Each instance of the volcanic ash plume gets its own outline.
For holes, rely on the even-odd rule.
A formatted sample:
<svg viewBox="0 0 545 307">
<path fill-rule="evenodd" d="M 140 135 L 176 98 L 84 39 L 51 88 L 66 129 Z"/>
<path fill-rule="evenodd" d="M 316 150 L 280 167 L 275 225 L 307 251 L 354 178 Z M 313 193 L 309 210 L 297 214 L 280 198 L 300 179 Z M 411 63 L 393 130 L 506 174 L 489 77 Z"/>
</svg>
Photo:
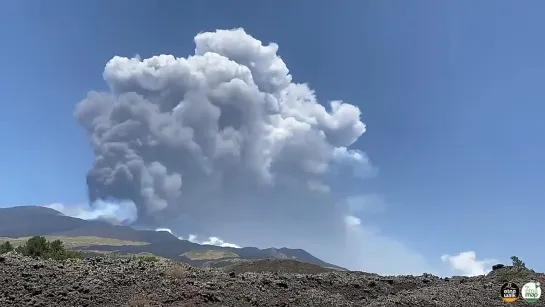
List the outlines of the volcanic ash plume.
<svg viewBox="0 0 545 307">
<path fill-rule="evenodd" d="M 194 38 L 196 54 L 186 58 L 169 55 L 160 55 L 145 59 L 115 56 L 106 65 L 103 76 L 111 92 L 91 92 L 78 105 L 74 115 L 90 136 L 95 156 L 94 165 L 87 176 L 90 201 L 108 198 L 133 201 L 137 208 L 139 222 L 153 224 L 176 217 L 182 217 L 194 227 L 231 229 L 234 223 L 249 225 L 254 221 L 261 223 L 285 224 L 281 230 L 315 231 L 311 224 L 323 225 L 335 211 L 329 180 L 348 171 L 354 175 L 364 175 L 373 172 L 364 152 L 348 149 L 365 131 L 365 126 L 360 120 L 360 111 L 356 106 L 338 101 L 329 102 L 326 108 L 318 103 L 314 92 L 308 85 L 294 83 L 286 65 L 277 54 L 278 44 L 264 45 L 241 29 L 200 33 Z M 302 223 L 308 223 L 306 227 L 298 227 Z"/>
</svg>

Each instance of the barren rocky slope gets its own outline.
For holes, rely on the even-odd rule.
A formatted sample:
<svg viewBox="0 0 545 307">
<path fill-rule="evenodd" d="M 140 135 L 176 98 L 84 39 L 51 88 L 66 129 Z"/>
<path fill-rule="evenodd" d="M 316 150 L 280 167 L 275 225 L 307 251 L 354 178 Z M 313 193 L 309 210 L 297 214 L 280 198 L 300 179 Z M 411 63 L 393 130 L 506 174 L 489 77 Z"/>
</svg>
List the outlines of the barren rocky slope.
<svg viewBox="0 0 545 307">
<path fill-rule="evenodd" d="M 195 268 L 166 261 L 152 262 L 130 259 L 96 258 L 81 260 L 67 260 L 63 262 L 48 260 L 36 260 L 11 253 L 0 256 L 0 306 L 98 306 L 272 306 L 434 306 L 445 306 L 460 307 L 483 306 L 490 307 L 507 305 L 499 297 L 499 290 L 502 283 L 497 271 L 493 275 L 470 278 L 461 277 L 445 279 L 432 276 L 386 277 L 358 272 L 324 272 L 322 268 L 302 265 L 302 274 L 288 272 L 298 272 L 296 261 L 286 262 L 288 268 L 282 268 L 282 261 L 258 261 L 245 268 L 240 266 L 222 269 L 207 270 Z M 539 281 L 545 284 L 544 274 L 531 274 Z M 532 306 L 545 306 L 544 298 Z M 520 299 L 515 305 L 521 306 L 528 305 Z M 282 270 L 282 273 L 254 271 Z"/>
</svg>

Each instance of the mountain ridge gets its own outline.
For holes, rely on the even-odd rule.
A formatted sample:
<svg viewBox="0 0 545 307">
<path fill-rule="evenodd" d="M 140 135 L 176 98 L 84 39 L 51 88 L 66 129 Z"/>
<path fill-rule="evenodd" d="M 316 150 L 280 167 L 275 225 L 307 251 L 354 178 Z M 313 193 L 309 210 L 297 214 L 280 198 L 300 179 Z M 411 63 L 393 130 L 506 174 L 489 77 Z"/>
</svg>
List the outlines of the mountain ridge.
<svg viewBox="0 0 545 307">
<path fill-rule="evenodd" d="M 36 236 L 75 237 L 90 237 L 105 238 L 148 243 L 144 245 L 117 245 L 93 244 L 75 248 L 84 251 L 115 252 L 123 254 L 129 254 L 148 253 L 196 266 L 219 266 L 228 265 L 234 262 L 264 259 L 293 259 L 329 268 L 344 270 L 344 268 L 326 262 L 301 249 L 293 249 L 285 247 L 277 248 L 272 247 L 261 249 L 254 247 L 245 247 L 239 248 L 210 245 L 203 245 L 180 239 L 167 231 L 139 230 L 126 225 L 114 225 L 103 220 L 85 220 L 65 215 L 58 211 L 47 207 L 31 206 L 17 206 L 19 207 L 0 208 L 0 237 L 13 238 Z M 202 259 L 188 257 L 187 255 L 201 255 Z"/>
</svg>

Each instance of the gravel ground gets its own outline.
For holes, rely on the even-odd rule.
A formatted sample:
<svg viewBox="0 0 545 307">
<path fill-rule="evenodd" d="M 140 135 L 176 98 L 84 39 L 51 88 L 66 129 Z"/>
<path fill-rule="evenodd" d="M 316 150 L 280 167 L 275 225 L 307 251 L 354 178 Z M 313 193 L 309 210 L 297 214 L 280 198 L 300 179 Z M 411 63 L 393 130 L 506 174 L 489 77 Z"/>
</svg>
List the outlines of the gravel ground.
<svg viewBox="0 0 545 307">
<path fill-rule="evenodd" d="M 133 259 L 97 258 L 64 261 L 36 260 L 11 253 L 0 256 L 0 306 L 65 306 L 69 307 L 86 306 L 90 307 L 129 306 L 137 307 L 154 306 L 333 306 L 369 306 L 400 307 L 404 306 L 463 307 L 481 306 L 485 307 L 508 306 L 499 297 L 502 280 L 511 269 L 507 268 L 496 271 L 488 276 L 441 278 L 430 275 L 416 276 L 394 276 L 386 277 L 359 272 L 345 272 L 329 271 L 293 261 L 255 261 L 244 267 L 239 264 L 231 269 L 200 269 L 168 261 L 148 262 Z M 532 273 L 523 280 L 512 280 L 521 286 L 531 278 L 545 284 L 544 274 Z M 513 306 L 545 306 L 545 297 L 536 303 L 528 304 L 520 298 Z"/>
</svg>

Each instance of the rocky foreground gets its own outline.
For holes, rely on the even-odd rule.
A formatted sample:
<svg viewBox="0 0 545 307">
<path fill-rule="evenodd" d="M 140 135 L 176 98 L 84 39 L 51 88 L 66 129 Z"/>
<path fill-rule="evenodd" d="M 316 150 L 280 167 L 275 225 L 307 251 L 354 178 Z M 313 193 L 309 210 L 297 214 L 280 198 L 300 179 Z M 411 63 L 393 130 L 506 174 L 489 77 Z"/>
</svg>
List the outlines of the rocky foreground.
<svg viewBox="0 0 545 307">
<path fill-rule="evenodd" d="M 293 261 L 261 261 L 222 270 L 200 269 L 167 261 L 151 262 L 133 259 L 95 258 L 80 260 L 73 259 L 60 262 L 51 260 L 36 260 L 11 253 L 0 256 L 0 306 L 65 306 L 69 307 L 86 306 L 131 306 L 135 307 L 156 306 L 379 306 L 465 307 L 480 306 L 490 307 L 508 305 L 499 298 L 502 281 L 508 274 L 497 271 L 490 275 L 470 278 L 460 277 L 442 279 L 431 275 L 386 277 L 358 272 L 342 272 L 326 271 L 322 268 Z M 521 280 L 513 280 L 521 285 L 531 278 L 545 284 L 544 274 L 532 274 Z M 535 304 L 529 304 L 520 299 L 513 305 L 545 306 L 545 297 Z"/>
</svg>

